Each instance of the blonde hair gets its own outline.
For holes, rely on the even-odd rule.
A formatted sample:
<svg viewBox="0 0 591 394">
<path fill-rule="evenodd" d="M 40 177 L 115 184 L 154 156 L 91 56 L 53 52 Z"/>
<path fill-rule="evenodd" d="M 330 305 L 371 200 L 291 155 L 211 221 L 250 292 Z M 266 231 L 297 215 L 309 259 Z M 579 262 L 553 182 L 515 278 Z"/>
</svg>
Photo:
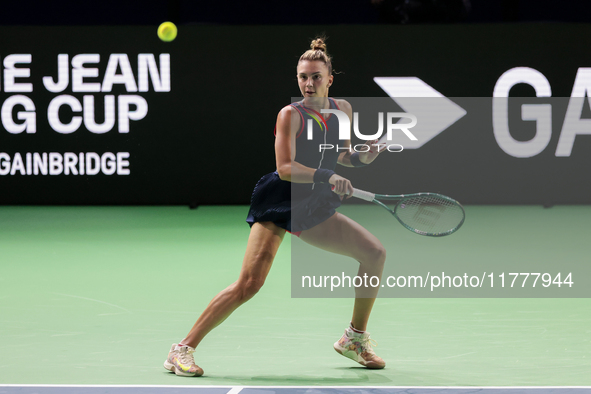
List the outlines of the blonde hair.
<svg viewBox="0 0 591 394">
<path fill-rule="evenodd" d="M 328 69 L 328 74 L 332 76 L 332 64 L 331 62 L 332 58 L 327 54 L 326 49 L 325 37 L 318 37 L 312 41 L 310 47 L 311 49 L 302 54 L 298 62 L 305 61 L 321 61 L 325 63 Z"/>
</svg>

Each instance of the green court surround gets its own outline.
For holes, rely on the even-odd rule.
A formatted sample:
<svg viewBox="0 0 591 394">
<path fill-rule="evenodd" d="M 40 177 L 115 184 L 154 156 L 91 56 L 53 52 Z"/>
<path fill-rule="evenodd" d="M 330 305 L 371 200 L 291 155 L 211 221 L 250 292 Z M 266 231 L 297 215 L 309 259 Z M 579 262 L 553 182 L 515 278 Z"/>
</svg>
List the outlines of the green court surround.
<svg viewBox="0 0 591 394">
<path fill-rule="evenodd" d="M 183 378 L 170 374 L 161 366 L 172 343 L 181 339 L 213 296 L 237 278 L 248 236 L 245 206 L 204 206 L 192 211 L 185 207 L 0 207 L 0 384 L 72 384 L 322 386 L 591 386 L 591 299 L 452 299 L 378 299 L 368 328 L 379 344 L 375 351 L 388 362 L 386 370 L 369 371 L 340 356 L 331 348 L 349 322 L 352 299 L 292 299 L 290 295 L 290 242 L 287 234 L 267 281 L 260 293 L 209 335 L 195 353 L 197 363 L 206 371 L 203 378 Z M 479 265 L 507 257 L 508 249 L 521 256 L 542 255 L 560 262 L 565 256 L 590 261 L 589 224 L 591 220 L 591 207 L 468 206 L 466 226 L 450 237 L 458 253 L 440 253 L 445 244 L 438 240 L 432 250 L 420 250 L 443 260 L 479 256 Z M 412 255 L 412 238 L 423 239 L 388 221 L 383 231 L 399 235 L 384 243 L 396 263 Z M 343 206 L 341 211 L 361 222 L 367 212 L 370 216 L 378 208 L 367 206 Z M 535 249 L 523 248 L 529 242 L 541 242 Z M 504 238 L 521 241 L 501 243 Z"/>
</svg>

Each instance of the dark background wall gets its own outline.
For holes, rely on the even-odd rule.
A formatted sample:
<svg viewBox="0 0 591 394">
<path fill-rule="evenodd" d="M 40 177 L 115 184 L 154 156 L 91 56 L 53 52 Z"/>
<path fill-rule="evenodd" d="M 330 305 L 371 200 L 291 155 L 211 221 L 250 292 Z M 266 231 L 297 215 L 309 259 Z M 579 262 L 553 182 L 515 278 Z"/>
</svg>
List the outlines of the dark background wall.
<svg viewBox="0 0 591 394">
<path fill-rule="evenodd" d="M 7 11 L 0 14 L 0 58 L 13 54 L 32 54 L 31 75 L 27 80 L 33 84 L 33 93 L 20 93 L 35 101 L 38 132 L 12 134 L 0 128 L 0 151 L 12 156 L 34 152 L 130 152 L 130 175 L 22 175 L 20 171 L 0 178 L 0 204 L 247 204 L 258 177 L 275 169 L 273 128 L 278 110 L 299 94 L 294 76 L 297 59 L 315 35 L 326 32 L 337 75 L 331 94 L 336 97 L 388 97 L 372 78 L 376 77 L 417 77 L 468 110 L 468 115 L 420 149 L 406 151 L 400 156 L 383 154 L 375 164 L 387 170 L 385 180 L 371 184 L 372 169 L 342 170 L 359 187 L 389 194 L 429 190 L 451 195 L 465 203 L 591 203 L 591 185 L 586 179 L 590 161 L 591 137 L 578 135 L 569 158 L 554 155 L 569 99 L 579 69 L 591 67 L 591 26 L 585 23 L 555 23 L 561 20 L 577 22 L 591 14 L 583 11 L 583 2 L 569 1 L 560 7 L 546 1 L 472 1 L 470 13 L 459 18 L 459 23 L 420 23 L 422 16 L 404 23 L 377 23 L 381 12 L 369 2 L 353 2 L 338 8 L 333 2 L 263 3 L 248 6 L 237 3 L 175 1 L 163 2 L 37 2 L 25 1 L 5 4 Z M 90 53 L 99 54 L 98 77 L 87 80 L 101 82 L 111 54 L 126 54 L 137 79 L 138 54 L 171 54 L 171 92 L 134 92 L 148 103 L 148 113 L 142 120 L 130 121 L 130 133 L 91 134 L 84 126 L 72 134 L 57 134 L 47 123 L 47 106 L 57 96 L 43 88 L 43 76 L 57 77 L 57 55 L 73 56 Z M 530 67 L 544 74 L 553 88 L 552 140 L 538 156 L 524 159 L 512 157 L 501 150 L 493 135 L 490 112 L 492 92 L 499 77 L 513 67 Z M 177 20 L 180 36 L 171 43 L 162 43 L 155 35 L 157 25 L 167 19 Z M 131 94 L 117 84 L 110 93 L 95 93 L 97 120 L 104 118 L 103 97 Z M 521 83 L 511 94 L 531 98 L 533 89 Z M 63 93 L 83 102 L 84 93 L 73 92 L 70 85 Z M 530 140 L 534 133 L 531 121 L 519 138 Z M 76 114 L 66 108 L 59 113 L 65 123 Z M 0 104 L 17 93 L 0 90 Z M 470 23 L 500 21 L 546 21 L 542 23 Z M 317 24 L 315 13 L 320 8 L 324 24 Z M 10 113 L 17 122 L 18 106 Z"/>
<path fill-rule="evenodd" d="M 588 0 L 551 1 L 547 0 L 380 0 L 354 0 L 345 2 L 333 0 L 263 1 L 223 1 L 179 0 L 146 1 L 142 0 L 111 0 L 91 1 L 69 0 L 23 0 L 2 2 L 0 25 L 145 25 L 159 23 L 163 20 L 170 20 L 180 24 L 322 24 L 354 23 L 369 24 L 390 21 L 399 21 L 400 14 L 410 14 L 409 24 L 427 20 L 441 22 L 453 20 L 465 23 L 518 22 L 546 21 L 559 22 L 591 22 L 590 6 Z M 439 13 L 439 17 L 432 16 L 433 9 Z"/>
</svg>

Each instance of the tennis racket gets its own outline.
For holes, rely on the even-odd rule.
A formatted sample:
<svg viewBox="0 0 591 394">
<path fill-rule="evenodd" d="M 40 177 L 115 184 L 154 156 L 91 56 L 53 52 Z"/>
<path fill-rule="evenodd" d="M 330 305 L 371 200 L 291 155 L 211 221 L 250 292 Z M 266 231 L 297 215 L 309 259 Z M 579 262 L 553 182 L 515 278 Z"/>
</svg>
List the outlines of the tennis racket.
<svg viewBox="0 0 591 394">
<path fill-rule="evenodd" d="M 376 194 L 354 188 L 352 196 L 378 205 L 382 207 L 392 214 L 405 228 L 413 232 L 421 235 L 437 237 L 449 235 L 455 232 L 463 225 L 465 218 L 465 212 L 460 203 L 449 197 L 439 194 L 426 192 L 402 195 L 386 195 Z M 391 209 L 381 201 L 396 201 L 396 205 Z"/>
</svg>

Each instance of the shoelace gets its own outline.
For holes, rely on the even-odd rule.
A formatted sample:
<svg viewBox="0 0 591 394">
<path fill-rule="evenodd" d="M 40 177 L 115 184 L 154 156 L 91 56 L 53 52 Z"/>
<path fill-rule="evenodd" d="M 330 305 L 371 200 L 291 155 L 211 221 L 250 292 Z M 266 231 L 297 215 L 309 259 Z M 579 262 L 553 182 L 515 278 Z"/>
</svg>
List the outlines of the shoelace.
<svg viewBox="0 0 591 394">
<path fill-rule="evenodd" d="M 188 347 L 184 348 L 179 349 L 179 357 L 182 364 L 187 365 L 191 365 L 195 363 L 194 360 L 193 354 L 195 351 L 194 349 L 192 350 Z M 186 349 L 186 351 L 182 350 Z"/>
<path fill-rule="evenodd" d="M 359 338 L 362 346 L 365 350 L 367 352 L 371 354 L 375 354 L 372 347 L 377 347 L 378 345 L 377 341 L 373 340 L 368 336 L 365 338 Z"/>
</svg>

